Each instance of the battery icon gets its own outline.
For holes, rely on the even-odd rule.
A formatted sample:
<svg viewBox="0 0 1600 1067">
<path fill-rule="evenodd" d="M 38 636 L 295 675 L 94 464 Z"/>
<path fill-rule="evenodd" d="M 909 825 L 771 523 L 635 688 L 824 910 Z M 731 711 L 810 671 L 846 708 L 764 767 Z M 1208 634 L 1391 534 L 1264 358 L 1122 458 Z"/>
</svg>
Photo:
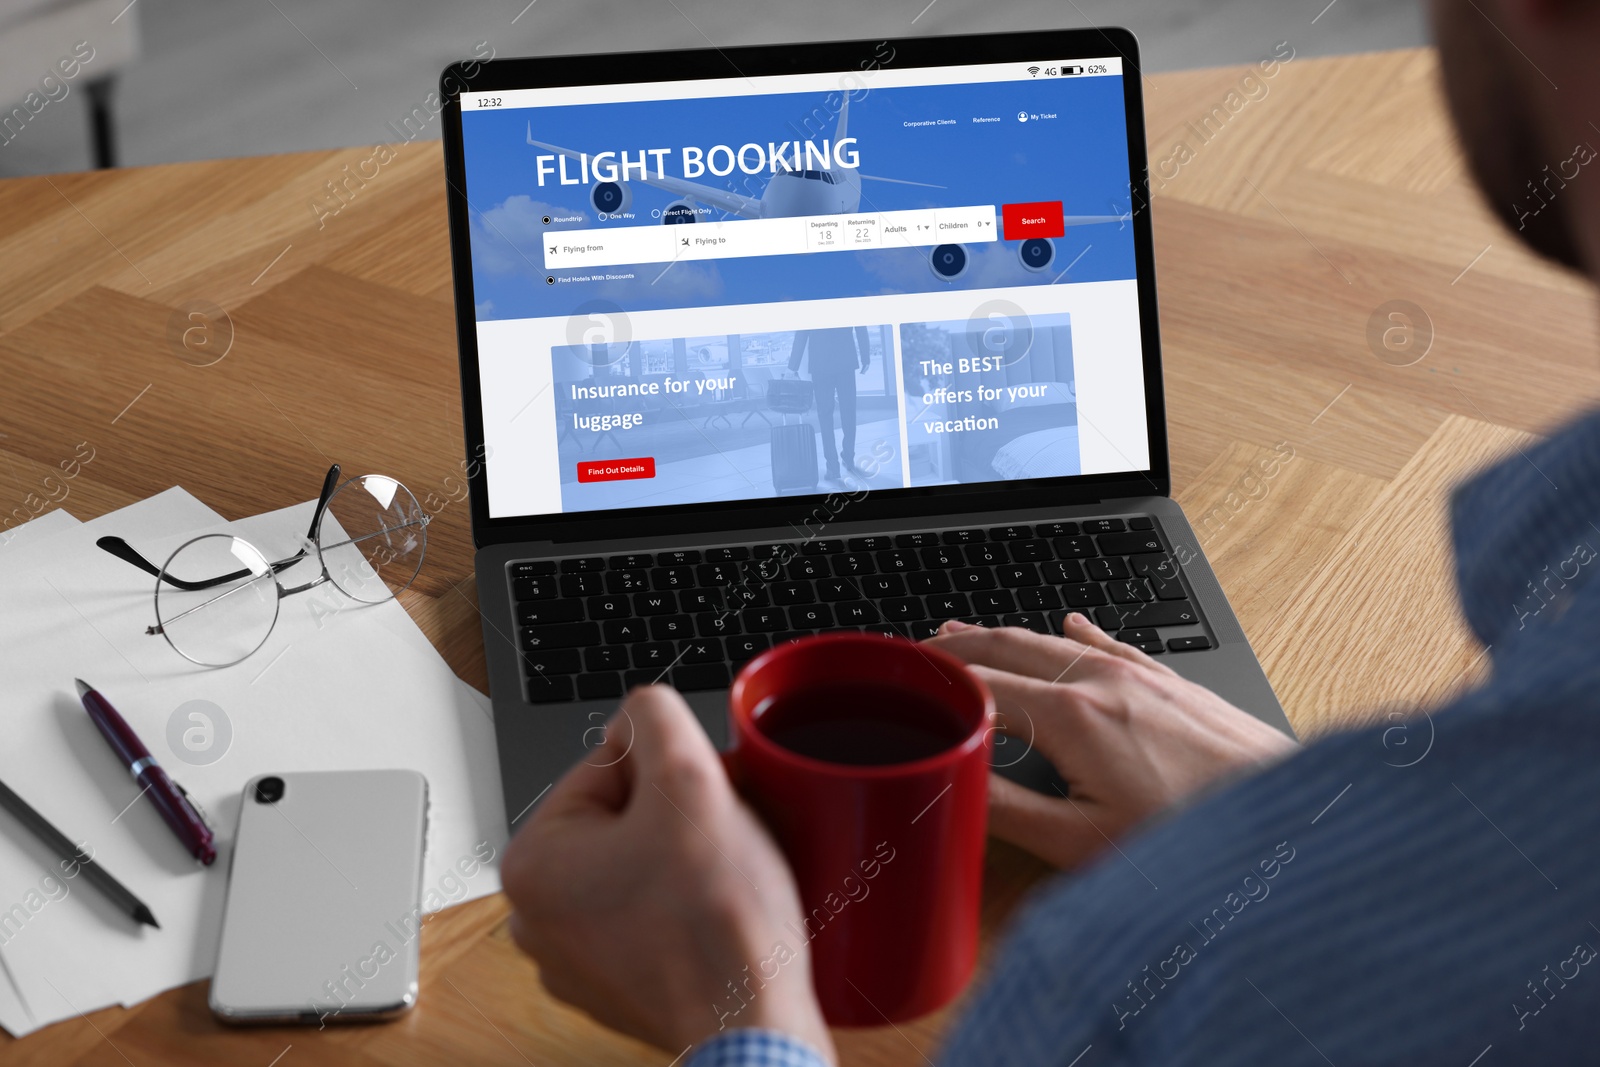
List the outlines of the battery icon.
<svg viewBox="0 0 1600 1067">
<path fill-rule="evenodd" d="M 1060 76 L 1079 75 L 1083 73 L 1085 68 L 1081 65 L 1067 65 L 1060 68 Z"/>
</svg>

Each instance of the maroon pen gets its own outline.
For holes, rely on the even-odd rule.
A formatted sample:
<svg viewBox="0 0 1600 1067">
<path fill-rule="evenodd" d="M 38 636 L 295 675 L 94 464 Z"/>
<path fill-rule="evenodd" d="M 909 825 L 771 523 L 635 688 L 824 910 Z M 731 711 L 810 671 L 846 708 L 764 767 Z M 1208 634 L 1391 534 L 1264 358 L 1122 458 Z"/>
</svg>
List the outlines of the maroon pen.
<svg viewBox="0 0 1600 1067">
<path fill-rule="evenodd" d="M 211 865 L 215 859 L 214 835 L 197 808 L 184 791 L 161 767 L 125 720 L 99 692 L 80 679 L 74 679 L 85 709 L 116 755 L 128 768 L 136 783 L 146 790 L 161 816 L 185 848 L 203 865 Z"/>
</svg>

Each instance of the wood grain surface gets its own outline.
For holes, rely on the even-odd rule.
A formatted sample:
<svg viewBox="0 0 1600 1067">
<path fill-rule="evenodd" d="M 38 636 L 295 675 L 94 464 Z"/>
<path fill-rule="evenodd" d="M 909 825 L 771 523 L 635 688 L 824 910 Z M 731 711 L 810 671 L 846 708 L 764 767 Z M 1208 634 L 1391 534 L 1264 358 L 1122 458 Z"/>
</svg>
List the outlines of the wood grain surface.
<svg viewBox="0 0 1600 1067">
<path fill-rule="evenodd" d="M 1580 279 L 1537 262 L 1492 221 L 1471 187 L 1441 106 L 1432 52 L 1412 51 L 1280 63 L 1270 76 L 1245 68 L 1185 72 L 1146 79 L 1174 486 L 1298 730 L 1308 736 L 1436 700 L 1475 677 L 1483 663 L 1454 606 L 1442 508 L 1451 483 L 1592 403 L 1600 389 L 1594 295 Z M 59 503 L 86 519 L 179 483 L 231 519 L 313 497 L 328 461 L 399 476 L 434 514 L 428 565 L 406 606 L 464 680 L 485 685 L 466 509 L 456 488 L 463 456 L 442 167 L 438 143 L 409 143 L 319 226 L 326 184 L 371 155 L 373 147 L 0 182 L 0 514 L 24 515 L 53 506 L 44 478 L 84 440 L 96 454 Z M 204 983 L 58 1025 L 18 1042 L 0 1036 L 0 1063 L 54 1065 L 670 1064 L 674 1056 L 613 1035 L 549 998 L 507 935 L 503 897 L 441 912 L 424 927 L 420 1006 L 399 1022 L 358 1028 L 225 1031 L 206 1012 Z M 923 1064 L 959 1006 L 911 1025 L 838 1034 L 845 1065 Z M 1027 855 L 994 843 L 986 863 L 985 946 L 1049 871 Z M 1385 304 L 1409 301 L 1411 346 L 1384 347 Z"/>
</svg>

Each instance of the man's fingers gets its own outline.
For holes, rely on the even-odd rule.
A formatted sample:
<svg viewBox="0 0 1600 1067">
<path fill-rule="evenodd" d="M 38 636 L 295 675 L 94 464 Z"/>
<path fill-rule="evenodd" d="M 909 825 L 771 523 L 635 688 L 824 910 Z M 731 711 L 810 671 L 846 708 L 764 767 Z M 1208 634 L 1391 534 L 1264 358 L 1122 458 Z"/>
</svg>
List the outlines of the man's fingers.
<svg viewBox="0 0 1600 1067">
<path fill-rule="evenodd" d="M 1133 645 L 1119 640 L 1099 627 L 1085 615 L 1073 611 L 1064 618 L 1063 633 L 1066 638 L 1106 653 L 1170 673 L 1170 669 Z"/>
<path fill-rule="evenodd" d="M 1074 868 L 1108 845 L 1092 823 L 1091 805 L 1080 802 L 1076 808 L 1066 799 L 1043 795 L 991 773 L 989 793 L 989 832 L 994 836 L 1031 852 L 1059 868 Z"/>
<path fill-rule="evenodd" d="M 1102 662 L 1103 653 L 1075 640 L 1046 635 L 1015 627 L 992 628 L 966 625 L 953 627 L 947 622 L 937 635 L 927 642 L 973 665 L 980 665 L 1047 682 L 1082 680 L 1091 675 Z"/>
<path fill-rule="evenodd" d="M 994 724 L 1001 732 L 1036 748 L 1048 758 L 1063 778 L 1071 780 L 1074 760 L 1097 749 L 1089 735 L 1094 720 L 1083 701 L 1083 695 L 1072 686 L 1053 683 L 979 665 L 969 668 L 988 686 L 995 699 L 996 714 Z"/>
</svg>

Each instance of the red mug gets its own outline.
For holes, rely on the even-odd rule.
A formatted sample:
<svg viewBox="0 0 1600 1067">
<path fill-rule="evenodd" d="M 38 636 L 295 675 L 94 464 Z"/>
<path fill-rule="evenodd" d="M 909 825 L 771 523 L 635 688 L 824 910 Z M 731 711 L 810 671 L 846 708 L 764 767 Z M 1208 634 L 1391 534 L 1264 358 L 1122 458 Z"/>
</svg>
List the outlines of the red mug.
<svg viewBox="0 0 1600 1067">
<path fill-rule="evenodd" d="M 735 785 L 769 826 L 796 875 L 803 912 L 801 924 L 789 932 L 810 945 L 815 989 L 827 1022 L 841 1026 L 879 1025 L 920 1017 L 950 1002 L 971 978 L 977 955 L 994 700 L 986 686 L 955 657 L 912 641 L 880 635 L 844 633 L 807 638 L 768 650 L 741 669 L 730 690 L 730 747 L 723 756 Z"/>
</svg>

